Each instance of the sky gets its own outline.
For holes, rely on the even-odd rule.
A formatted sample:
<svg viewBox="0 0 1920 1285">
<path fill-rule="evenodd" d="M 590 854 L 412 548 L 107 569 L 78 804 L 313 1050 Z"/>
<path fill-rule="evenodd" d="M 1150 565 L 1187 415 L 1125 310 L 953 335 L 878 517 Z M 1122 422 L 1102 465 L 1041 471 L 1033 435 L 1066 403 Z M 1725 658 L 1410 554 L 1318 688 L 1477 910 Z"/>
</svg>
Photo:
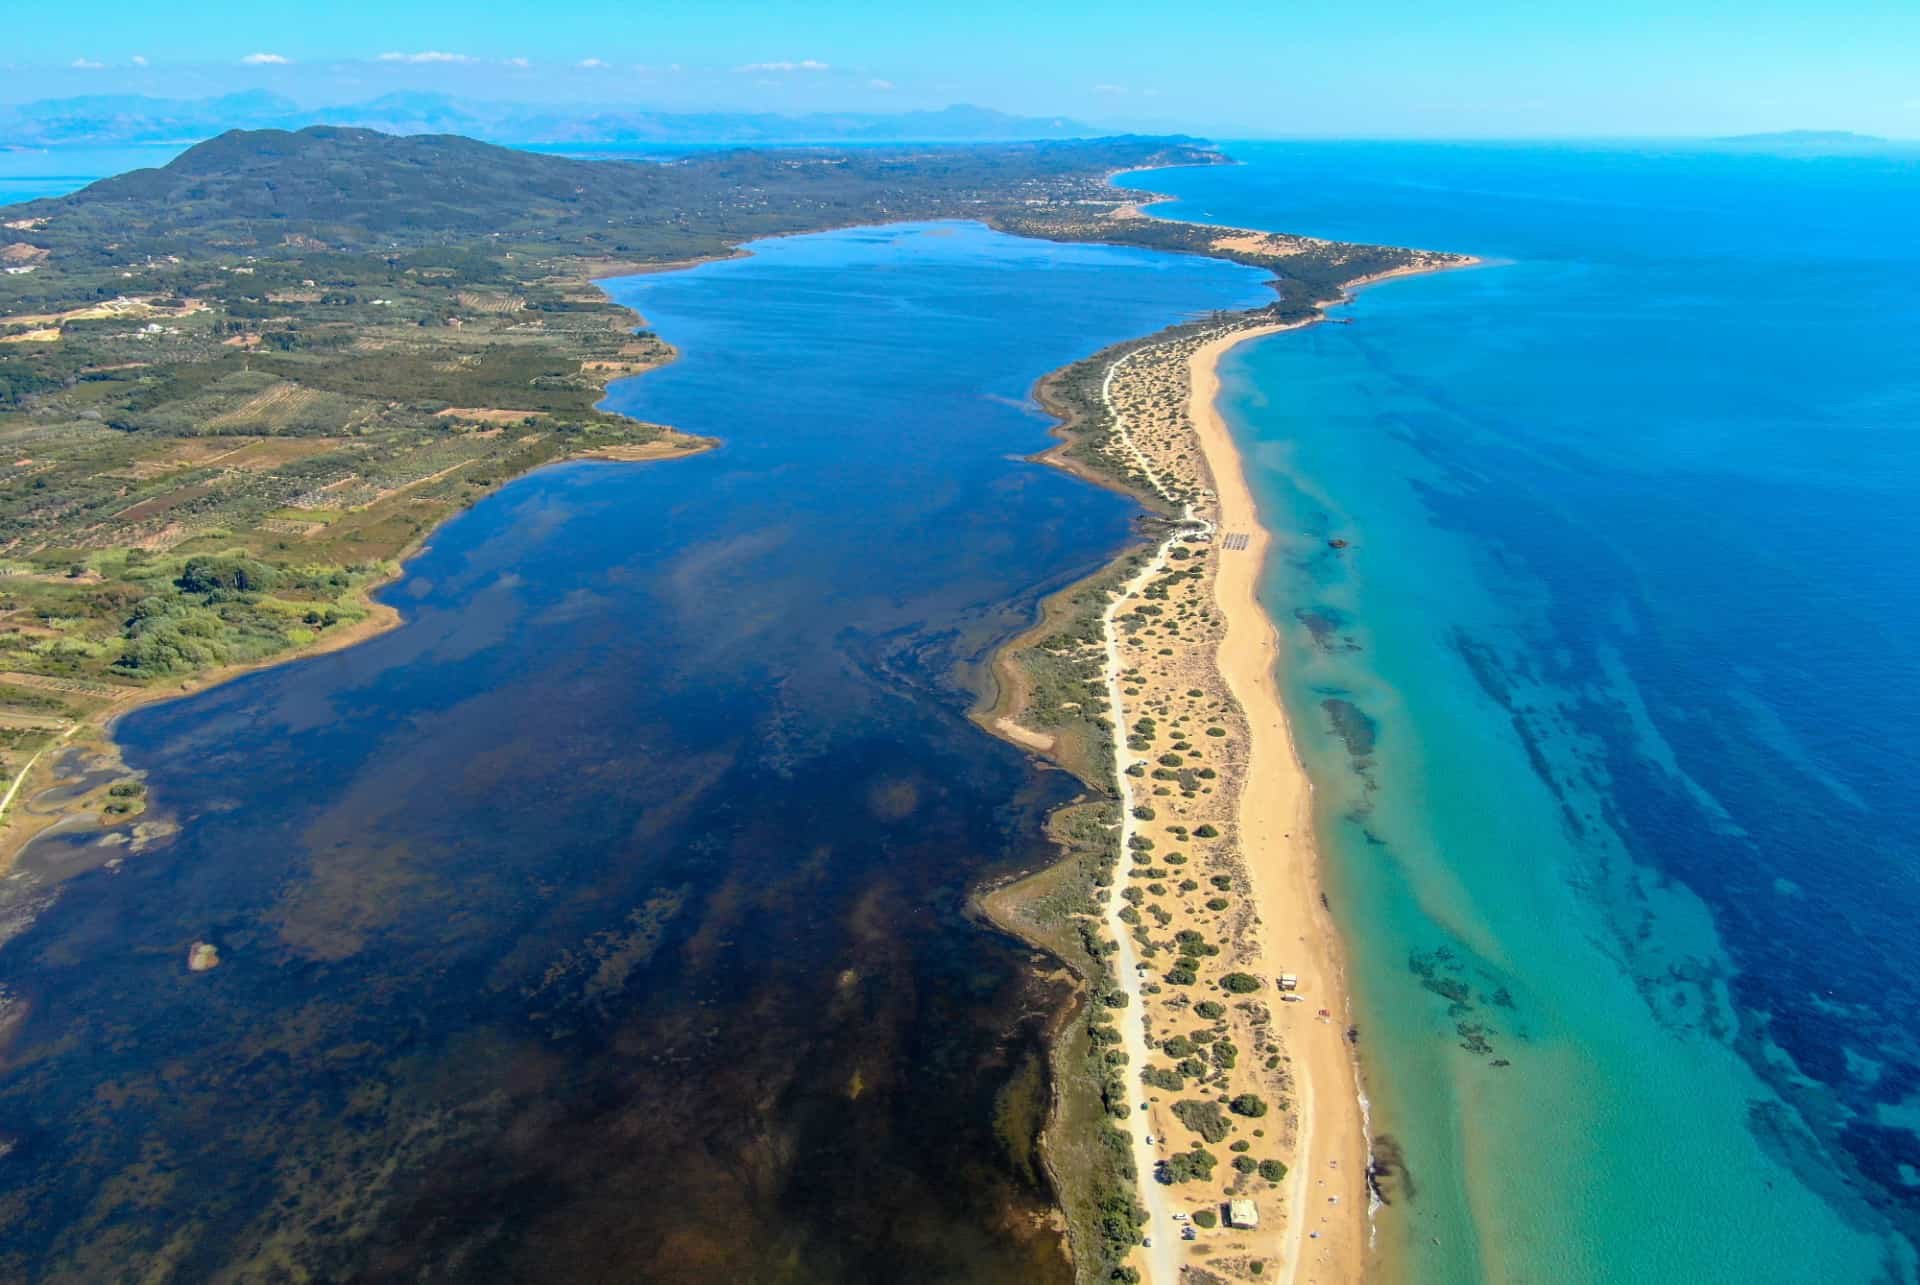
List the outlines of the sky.
<svg viewBox="0 0 1920 1285">
<path fill-rule="evenodd" d="M 1219 0 L 1177 7 L 1160 0 L 973 0 L 951 7 L 827 0 L 694 0 L 487 6 L 438 0 L 333 0 L 321 7 L 200 0 L 190 8 L 101 0 L 81 5 L 23 5 L 8 16 L 0 60 L 0 103 L 99 93 L 197 97 L 245 89 L 272 89 L 311 107 L 353 102 L 396 90 L 431 90 L 490 100 L 622 104 L 663 110 L 896 111 L 961 103 L 1139 127 L 1184 127 L 1225 137 L 1554 137 L 1697 136 L 1809 128 L 1920 138 L 1920 0 L 1488 0 L 1441 6 L 1429 0 Z"/>
</svg>

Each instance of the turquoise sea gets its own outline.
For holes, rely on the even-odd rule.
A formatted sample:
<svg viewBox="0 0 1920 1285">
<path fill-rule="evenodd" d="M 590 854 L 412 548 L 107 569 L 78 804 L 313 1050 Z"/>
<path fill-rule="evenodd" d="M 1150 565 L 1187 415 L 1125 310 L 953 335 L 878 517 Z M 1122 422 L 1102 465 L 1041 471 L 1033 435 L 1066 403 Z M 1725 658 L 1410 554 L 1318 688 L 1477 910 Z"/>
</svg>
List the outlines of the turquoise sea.
<svg viewBox="0 0 1920 1285">
<path fill-rule="evenodd" d="M 1267 572 L 1266 596 L 1286 635 L 1285 688 L 1316 787 L 1335 909 L 1349 944 L 1374 1123 L 1402 1165 L 1383 1177 L 1379 1228 L 1417 1281 L 1910 1281 L 1920 1212 L 1920 842 L 1920 571 L 1920 238 L 1920 164 L 1896 158 L 1807 159 L 1684 148 L 1233 144 L 1240 167 L 1156 172 L 1134 180 L 1180 198 L 1159 214 L 1475 253 L 1491 266 L 1369 289 L 1331 324 L 1242 346 L 1224 364 L 1224 402 L 1281 552 Z"/>
</svg>

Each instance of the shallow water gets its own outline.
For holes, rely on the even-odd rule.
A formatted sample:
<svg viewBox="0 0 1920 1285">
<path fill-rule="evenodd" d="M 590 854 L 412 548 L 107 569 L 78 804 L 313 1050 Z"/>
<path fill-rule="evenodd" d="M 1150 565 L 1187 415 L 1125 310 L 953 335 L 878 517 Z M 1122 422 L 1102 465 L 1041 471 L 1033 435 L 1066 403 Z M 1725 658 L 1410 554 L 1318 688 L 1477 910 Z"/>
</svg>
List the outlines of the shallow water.
<svg viewBox="0 0 1920 1285">
<path fill-rule="evenodd" d="M 165 1259 L 186 1279 L 296 1267 L 324 1278 L 470 1278 L 829 1281 L 1064 1279 L 1065 1270 L 1024 1134 L 1044 1017 L 1060 999 L 1020 948 L 969 917 L 967 890 L 986 873 L 1041 861 L 1040 818 L 1070 786 L 970 725 L 957 673 L 1029 618 L 1038 595 L 1108 558 L 1129 536 L 1130 503 L 1020 458 L 1047 442 L 1027 390 L 1047 369 L 1198 310 L 1263 302 L 1258 273 L 1150 253 L 1032 243 L 953 223 L 769 241 L 750 258 L 609 284 L 683 352 L 676 364 L 612 390 L 613 407 L 724 439 L 722 449 L 671 464 L 557 466 L 512 484 L 444 528 L 387 595 L 408 619 L 381 639 L 130 715 L 120 729 L 126 756 L 185 829 L 173 842 L 68 881 L 30 929 L 0 949 L 0 984 L 25 1008 L 0 1075 L 0 1268 L 9 1275 L 105 1279 Z M 219 946 L 219 968 L 190 976 L 185 954 L 196 939 Z"/>
<path fill-rule="evenodd" d="M 1380 286 L 1343 311 L 1353 320 L 1243 346 L 1224 365 L 1226 404 L 1281 550 L 1268 574 L 1267 599 L 1287 634 L 1286 687 L 1318 794 L 1336 911 L 1348 935 L 1376 1120 L 1406 1159 L 1380 1223 L 1416 1280 L 1709 1281 L 1912 1280 L 1920 1212 L 1920 957 L 1910 928 L 1920 904 L 1915 778 L 1920 778 L 1920 504 L 1920 349 L 1920 169 L 1912 159 L 1792 159 L 1677 149 L 1324 144 L 1233 146 L 1244 168 L 1156 172 L 1143 181 L 1184 198 L 1162 214 L 1481 253 L 1497 266 Z"/>
</svg>

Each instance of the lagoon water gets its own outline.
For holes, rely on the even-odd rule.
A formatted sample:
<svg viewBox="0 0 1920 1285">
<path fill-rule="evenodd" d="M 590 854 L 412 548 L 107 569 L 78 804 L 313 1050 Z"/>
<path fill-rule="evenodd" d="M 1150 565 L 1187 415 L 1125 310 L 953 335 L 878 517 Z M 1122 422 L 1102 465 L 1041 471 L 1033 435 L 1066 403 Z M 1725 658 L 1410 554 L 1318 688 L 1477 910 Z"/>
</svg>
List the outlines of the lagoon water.
<svg viewBox="0 0 1920 1285">
<path fill-rule="evenodd" d="M 1485 269 L 1394 283 L 1366 292 L 1333 324 L 1240 347 L 1224 366 L 1226 406 L 1280 548 L 1265 589 L 1287 639 L 1286 690 L 1317 791 L 1336 912 L 1348 935 L 1375 1124 L 1405 1158 L 1379 1222 L 1417 1281 L 1772 1282 L 1912 1280 L 1920 1204 L 1920 619 L 1920 163 L 1908 158 L 1790 158 L 1704 149 L 1245 144 L 1240 168 L 1153 172 L 1137 181 L 1180 198 L 1159 214 L 1476 253 L 1500 261 Z"/>
<path fill-rule="evenodd" d="M 305 1271 L 317 1279 L 761 1281 L 1062 1280 L 1067 1274 L 1030 1149 L 1043 1106 L 1042 1033 L 1063 995 L 1022 950 L 968 914 L 968 892 L 982 877 L 1046 860 L 1040 818 L 1073 789 L 966 721 L 965 669 L 1030 618 L 1037 595 L 1099 565 L 1130 537 L 1131 503 L 1020 457 L 1048 443 L 1028 389 L 1049 368 L 1210 307 L 1244 307 L 1270 297 L 1257 272 L 1153 253 L 1026 242 L 951 223 L 765 242 L 752 257 L 609 284 L 684 353 L 676 364 L 613 389 L 612 407 L 723 439 L 721 449 L 669 464 L 556 466 L 514 483 L 445 527 L 386 595 L 407 614 L 403 628 L 349 651 L 261 673 L 121 723 L 126 757 L 185 828 L 173 843 L 67 881 L 29 929 L 0 947 L 0 985 L 26 1009 L 0 1079 L 0 1276 L 103 1280 L 167 1261 L 181 1280 Z M 190 976 L 185 952 L 197 938 L 219 945 L 219 968 Z"/>
</svg>

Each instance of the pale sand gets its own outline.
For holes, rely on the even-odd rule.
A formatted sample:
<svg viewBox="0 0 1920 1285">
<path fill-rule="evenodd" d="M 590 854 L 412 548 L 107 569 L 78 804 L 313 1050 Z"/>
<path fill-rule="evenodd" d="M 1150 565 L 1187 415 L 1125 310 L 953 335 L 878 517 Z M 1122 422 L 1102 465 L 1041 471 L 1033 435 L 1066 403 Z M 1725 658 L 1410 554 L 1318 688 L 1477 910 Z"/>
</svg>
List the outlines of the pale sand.
<svg viewBox="0 0 1920 1285">
<path fill-rule="evenodd" d="M 1302 1002 L 1274 1005 L 1275 1027 L 1292 1060 L 1300 1127 L 1294 1166 L 1286 1181 L 1287 1216 L 1279 1279 L 1304 1282 L 1357 1281 L 1363 1279 L 1368 1247 L 1368 1144 L 1359 1103 L 1356 1062 L 1344 1034 L 1348 1022 L 1344 967 L 1336 928 L 1321 901 L 1321 878 L 1313 836 L 1311 784 L 1294 747 L 1274 673 L 1278 658 L 1278 636 L 1257 594 L 1270 537 L 1260 521 L 1234 441 L 1215 404 L 1219 388 L 1217 364 L 1223 353 L 1240 342 L 1291 327 L 1269 326 L 1232 332 L 1200 346 L 1189 359 L 1190 414 L 1217 497 L 1220 530 L 1250 535 L 1246 551 L 1221 554 L 1214 578 L 1214 596 L 1227 624 L 1217 657 L 1221 674 L 1247 717 L 1250 739 L 1247 782 L 1239 803 L 1240 844 L 1261 926 L 1258 936 L 1259 972 L 1269 980 L 1282 971 L 1298 974 Z M 1320 1009 L 1331 1010 L 1329 1021 L 1315 1017 Z"/>
</svg>

